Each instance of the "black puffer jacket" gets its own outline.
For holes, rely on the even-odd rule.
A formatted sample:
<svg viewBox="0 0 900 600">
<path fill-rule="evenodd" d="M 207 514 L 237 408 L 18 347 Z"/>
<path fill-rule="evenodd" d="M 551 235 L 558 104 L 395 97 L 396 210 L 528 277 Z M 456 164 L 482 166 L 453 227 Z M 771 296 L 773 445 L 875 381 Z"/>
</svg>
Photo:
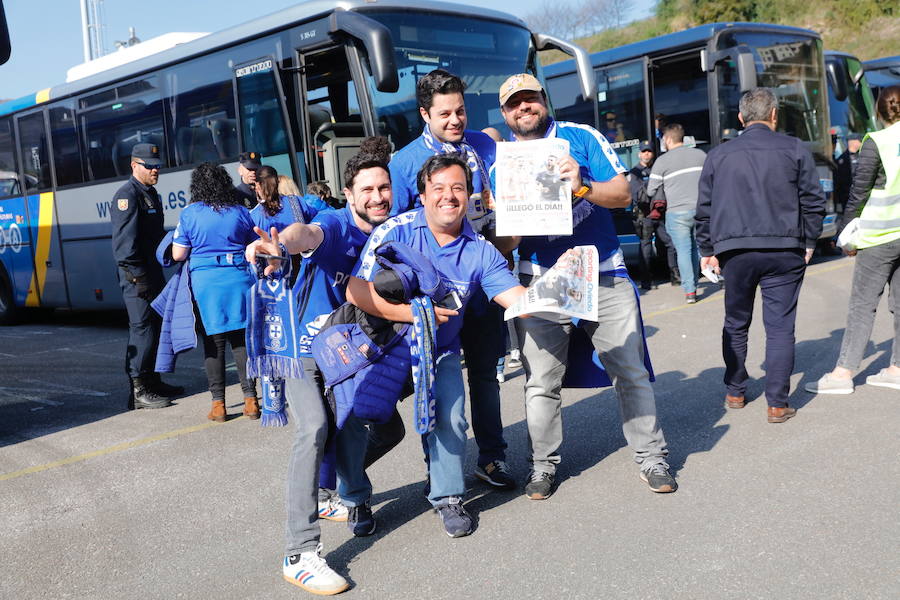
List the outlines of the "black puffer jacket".
<svg viewBox="0 0 900 600">
<path fill-rule="evenodd" d="M 857 166 L 850 192 L 848 201 L 845 207 L 842 220 L 843 225 L 850 222 L 854 218 L 858 217 L 866 203 L 873 188 L 883 188 L 886 183 L 886 176 L 876 143 L 872 138 L 866 138 L 860 148 Z"/>
</svg>

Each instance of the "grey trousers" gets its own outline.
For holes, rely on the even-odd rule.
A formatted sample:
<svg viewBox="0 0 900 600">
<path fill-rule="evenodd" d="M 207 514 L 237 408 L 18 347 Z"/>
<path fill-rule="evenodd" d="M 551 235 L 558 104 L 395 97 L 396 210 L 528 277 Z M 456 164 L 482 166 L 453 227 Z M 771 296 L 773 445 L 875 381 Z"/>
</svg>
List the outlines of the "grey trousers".
<svg viewBox="0 0 900 600">
<path fill-rule="evenodd" d="M 856 256 L 846 329 L 844 333 L 837 365 L 853 371 L 858 371 L 867 344 L 871 336 L 877 308 L 886 284 L 889 286 L 889 308 L 894 317 L 894 340 L 890 365 L 900 366 L 900 304 L 900 276 L 896 273 L 900 262 L 900 239 L 888 243 L 859 250 Z"/>
<path fill-rule="evenodd" d="M 318 520 L 318 489 L 319 473 L 328 432 L 328 426 L 325 402 L 322 395 L 321 376 L 313 359 L 303 357 L 304 379 L 285 379 L 285 392 L 295 433 L 288 464 L 285 497 L 285 509 L 286 513 L 285 532 L 286 541 L 285 555 L 289 556 L 303 552 L 315 550 L 319 542 L 321 532 Z"/>
<path fill-rule="evenodd" d="M 655 398 L 644 363 L 644 352 L 637 299 L 630 280 L 616 277 L 599 277 L 598 322 L 584 325 L 616 390 L 625 439 L 634 453 L 634 459 L 644 471 L 659 463 L 666 466 L 667 446 L 656 416 Z M 526 375 L 525 404 L 531 460 L 535 471 L 554 473 L 560 461 L 559 449 L 563 438 L 561 408 L 561 387 L 565 372 L 571 322 L 560 324 L 537 318 L 517 319 L 517 329 L 521 346 L 521 356 Z M 532 277 L 521 274 L 522 284 L 527 286 Z"/>
</svg>

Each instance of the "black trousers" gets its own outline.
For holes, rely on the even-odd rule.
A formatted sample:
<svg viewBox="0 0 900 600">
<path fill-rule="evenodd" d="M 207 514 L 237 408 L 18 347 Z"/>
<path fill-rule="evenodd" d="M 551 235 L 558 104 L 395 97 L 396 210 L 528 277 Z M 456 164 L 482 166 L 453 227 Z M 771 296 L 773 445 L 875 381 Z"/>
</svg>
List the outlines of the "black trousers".
<svg viewBox="0 0 900 600">
<path fill-rule="evenodd" d="M 244 329 L 215 334 L 207 336 L 198 318 L 198 329 L 203 340 L 204 356 L 204 364 L 208 380 L 209 389 L 213 400 L 224 400 L 226 383 L 225 353 L 226 343 L 230 344 L 244 397 L 256 397 L 255 381 L 247 378 L 246 368 L 247 364 L 247 355 Z"/>
<path fill-rule="evenodd" d="M 130 378 L 147 378 L 153 376 L 155 372 L 155 363 L 162 321 L 158 314 L 150 307 L 150 300 L 138 297 L 136 289 L 136 285 L 126 280 L 125 275 L 120 273 L 119 278 L 129 322 L 129 336 L 125 359 L 125 370 Z M 162 284 L 157 284 L 154 288 L 151 299 L 157 295 L 162 289 Z"/>
<path fill-rule="evenodd" d="M 724 381 L 729 395 L 744 396 L 748 375 L 745 364 L 747 352 L 748 331 L 751 323 L 756 289 L 760 288 L 763 305 L 763 317 L 766 336 L 765 363 L 766 376 L 765 395 L 769 406 L 782 407 L 787 405 L 791 374 L 794 366 L 795 324 L 798 298 L 806 267 L 803 250 L 734 251 L 718 256 L 725 279 L 725 315 L 722 344 L 725 367 Z"/>
<path fill-rule="evenodd" d="M 635 222 L 635 230 L 640 239 L 640 253 L 639 258 L 641 283 L 649 283 L 652 279 L 652 267 L 654 236 L 665 246 L 666 250 L 668 268 L 670 273 L 674 272 L 677 268 L 676 255 L 673 243 L 665 227 L 664 219 L 657 219 L 642 218 Z"/>
</svg>

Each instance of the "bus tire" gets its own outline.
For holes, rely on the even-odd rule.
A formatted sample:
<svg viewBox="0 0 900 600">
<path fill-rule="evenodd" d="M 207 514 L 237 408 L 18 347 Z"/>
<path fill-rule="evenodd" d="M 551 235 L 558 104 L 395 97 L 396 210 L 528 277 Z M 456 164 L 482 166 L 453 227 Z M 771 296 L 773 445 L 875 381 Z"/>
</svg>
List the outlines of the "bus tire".
<svg viewBox="0 0 900 600">
<path fill-rule="evenodd" d="M 4 326 L 16 324 L 19 320 L 21 316 L 21 310 L 15 305 L 14 291 L 9 279 L 4 269 L 0 268 L 0 326 Z"/>
</svg>

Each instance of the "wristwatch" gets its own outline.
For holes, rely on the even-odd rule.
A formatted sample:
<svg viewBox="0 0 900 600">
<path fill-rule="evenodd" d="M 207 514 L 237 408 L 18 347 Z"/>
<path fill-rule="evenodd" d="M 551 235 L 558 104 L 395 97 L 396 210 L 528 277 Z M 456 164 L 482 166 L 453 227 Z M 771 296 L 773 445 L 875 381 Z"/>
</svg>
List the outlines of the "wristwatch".
<svg viewBox="0 0 900 600">
<path fill-rule="evenodd" d="M 590 181 L 586 180 L 582 180 L 582 186 L 576 191 L 572 193 L 575 198 L 583 198 L 591 192 L 592 188 Z"/>
</svg>

